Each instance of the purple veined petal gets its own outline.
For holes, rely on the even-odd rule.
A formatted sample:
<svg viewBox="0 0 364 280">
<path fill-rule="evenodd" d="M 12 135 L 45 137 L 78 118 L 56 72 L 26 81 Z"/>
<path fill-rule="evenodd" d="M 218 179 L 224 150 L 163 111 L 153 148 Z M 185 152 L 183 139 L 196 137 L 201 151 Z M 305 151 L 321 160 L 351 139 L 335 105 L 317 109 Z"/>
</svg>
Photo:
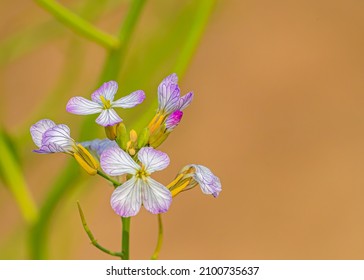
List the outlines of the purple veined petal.
<svg viewBox="0 0 364 280">
<path fill-rule="evenodd" d="M 189 92 L 179 99 L 178 110 L 182 111 L 187 107 L 189 106 L 193 99 L 193 92 Z"/>
<path fill-rule="evenodd" d="M 131 157 L 130 155 L 117 146 L 118 147 L 113 147 L 106 150 L 101 154 L 100 161 L 101 166 L 104 171 L 108 174 L 112 176 L 116 176 L 126 174 L 135 174 L 140 167 Z"/>
<path fill-rule="evenodd" d="M 102 105 L 103 104 L 101 98 L 100 100 L 100 96 L 103 96 L 106 100 L 113 101 L 114 99 L 114 97 L 118 89 L 118 85 L 117 82 L 113 81 L 110 81 L 105 83 L 93 93 L 92 92 L 91 98 L 93 101 L 98 103 Z"/>
<path fill-rule="evenodd" d="M 128 217 L 136 215 L 139 211 L 142 203 L 141 192 L 142 191 L 140 187 L 137 183 L 138 180 L 133 177 L 120 186 L 116 188 L 112 194 L 110 202 L 111 206 L 115 212 L 117 214 L 123 217 Z"/>
<path fill-rule="evenodd" d="M 171 74 L 162 80 L 161 84 L 159 85 L 166 84 L 177 84 L 178 82 L 178 77 L 176 73 L 173 73 Z"/>
<path fill-rule="evenodd" d="M 82 146 L 86 148 L 90 151 L 95 152 L 98 157 L 100 157 L 103 152 L 108 149 L 114 147 L 118 147 L 117 143 L 107 138 L 103 139 L 95 139 L 91 141 L 87 141 L 80 143 Z"/>
<path fill-rule="evenodd" d="M 106 110 L 102 110 L 101 114 L 99 116 L 96 120 L 96 124 L 97 123 L 102 126 L 106 127 L 107 126 L 112 126 L 118 123 L 122 122 L 122 120 L 118 115 L 114 109 L 104 109 Z"/>
<path fill-rule="evenodd" d="M 169 114 L 177 109 L 179 100 L 180 98 L 180 90 L 177 84 L 172 84 L 168 85 L 163 85 L 159 87 L 158 94 L 158 101 L 159 105 L 158 109 L 159 111 L 163 111 L 165 114 Z"/>
<path fill-rule="evenodd" d="M 163 152 L 156 150 L 151 147 L 143 147 L 145 148 L 141 148 L 138 154 L 138 158 L 140 161 L 145 167 L 146 172 L 151 173 L 155 171 L 163 170 L 164 169 L 169 165 L 170 161 L 170 160 L 167 154 Z"/>
<path fill-rule="evenodd" d="M 66 106 L 66 110 L 71 113 L 79 115 L 87 115 L 91 114 L 100 113 L 102 110 L 103 106 L 95 102 L 89 100 L 82 97 L 72 97 L 68 102 Z"/>
<path fill-rule="evenodd" d="M 30 130 L 31 136 L 34 142 L 38 148 L 40 148 L 42 144 L 42 142 L 43 134 L 49 129 L 57 125 L 51 120 L 47 119 L 42 119 L 35 124 L 31 126 Z"/>
<path fill-rule="evenodd" d="M 180 91 L 177 82 L 178 82 L 178 78 L 176 74 L 172 74 L 163 79 L 163 80 L 158 87 L 158 101 L 159 105 L 158 110 L 161 111 L 165 112 L 165 114 L 168 114 L 176 110 L 180 96 Z"/>
<path fill-rule="evenodd" d="M 162 213 L 166 212 L 169 208 L 171 204 L 172 200 L 172 196 L 169 190 L 164 186 L 150 177 L 148 177 L 146 181 L 139 180 L 141 185 L 142 191 L 143 206 L 150 212 L 154 214 Z"/>
<path fill-rule="evenodd" d="M 215 197 L 217 197 L 221 191 L 222 190 L 221 185 L 219 178 L 212 173 L 211 170 L 206 167 L 201 165 L 197 165 L 193 164 L 194 165 L 190 165 L 195 168 L 195 173 L 192 175 L 195 180 L 199 185 L 203 193 L 207 194 L 211 194 Z"/>
<path fill-rule="evenodd" d="M 40 150 L 47 152 L 53 152 L 51 153 L 60 152 L 73 152 L 75 144 L 74 140 L 70 137 L 70 130 L 68 126 L 63 124 L 59 124 L 49 129 L 44 133 Z"/>
<path fill-rule="evenodd" d="M 112 107 L 130 108 L 134 107 L 139 104 L 143 102 L 145 98 L 145 94 L 144 91 L 140 90 L 138 90 L 134 92 L 113 102 L 112 103 Z"/>
<path fill-rule="evenodd" d="M 175 127 L 179 124 L 182 118 L 184 112 L 176 110 L 178 111 L 175 111 L 166 118 L 165 125 L 167 132 L 169 132 L 173 131 Z"/>
</svg>

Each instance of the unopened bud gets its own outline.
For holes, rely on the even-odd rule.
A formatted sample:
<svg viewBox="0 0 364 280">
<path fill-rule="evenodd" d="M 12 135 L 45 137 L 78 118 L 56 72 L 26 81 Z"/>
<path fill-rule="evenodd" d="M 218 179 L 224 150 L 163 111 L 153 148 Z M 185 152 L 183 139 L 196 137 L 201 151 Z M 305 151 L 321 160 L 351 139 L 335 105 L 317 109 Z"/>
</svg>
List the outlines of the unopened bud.
<svg viewBox="0 0 364 280">
<path fill-rule="evenodd" d="M 139 134 L 138 141 L 138 148 L 140 149 L 148 144 L 150 135 L 150 131 L 148 127 L 147 127 L 145 128 L 144 128 L 142 132 Z"/>
<path fill-rule="evenodd" d="M 111 126 L 106 126 L 105 129 L 105 133 L 108 139 L 113 140 L 115 140 L 117 136 L 117 132 L 116 132 L 118 124 Z"/>
<path fill-rule="evenodd" d="M 127 144 L 127 143 L 129 140 L 125 125 L 123 124 L 125 123 L 119 123 L 116 130 L 116 140 L 117 144 L 122 148 L 120 149 L 126 150 Z"/>
</svg>

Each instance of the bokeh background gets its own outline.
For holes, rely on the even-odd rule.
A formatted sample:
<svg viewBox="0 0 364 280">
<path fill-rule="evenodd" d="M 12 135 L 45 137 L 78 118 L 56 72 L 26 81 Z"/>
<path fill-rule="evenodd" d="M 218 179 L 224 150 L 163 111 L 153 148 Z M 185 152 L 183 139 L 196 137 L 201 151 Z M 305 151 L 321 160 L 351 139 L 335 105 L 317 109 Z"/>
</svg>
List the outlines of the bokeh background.
<svg viewBox="0 0 364 280">
<path fill-rule="evenodd" d="M 217 1 L 195 53 L 180 83 L 182 92 L 194 91 L 195 99 L 185 113 L 182 123 L 160 148 L 169 154 L 171 161 L 170 167 L 154 177 L 167 185 L 183 165 L 197 163 L 207 166 L 221 179 L 223 190 L 217 199 L 204 195 L 196 188 L 177 196 L 164 219 L 165 236 L 160 259 L 364 259 L 364 54 L 364 2 L 355 0 L 314 0 L 280 1 L 227 0 Z M 87 97 L 98 87 L 98 78 L 107 55 L 103 48 L 80 37 L 61 24 L 32 1 L 0 1 L 0 81 L 2 126 L 13 139 L 27 184 L 37 204 L 41 205 L 53 180 L 70 159 L 64 155 L 39 155 L 31 152 L 34 146 L 28 133 L 29 126 L 42 118 L 52 118 L 58 123 L 68 123 L 76 140 L 78 132 L 82 117 L 65 113 L 65 106 L 69 98 L 76 95 Z M 154 100 L 159 82 L 172 71 L 185 32 L 197 1 L 178 1 L 152 0 L 147 2 L 137 25 L 119 79 L 119 97 L 137 89 L 145 90 L 148 99 Z M 80 201 L 92 232 L 102 245 L 116 251 L 120 247 L 121 222 L 108 205 L 112 188 L 100 178 L 87 179 L 88 175 L 79 168 L 81 177 L 59 202 L 52 216 L 47 244 L 50 259 L 109 259 L 113 258 L 91 246 L 80 222 L 76 201 Z M 3 179 L 0 188 L 0 259 L 28 259 L 28 228 Z M 156 217 L 143 210 L 131 222 L 131 258 L 148 259 L 153 251 L 157 236 Z M 110 0 L 90 17 L 90 21 L 111 34 L 116 34 L 130 2 Z M 126 114 L 126 123 L 156 105 L 152 101 L 139 106 L 136 115 Z M 86 0 L 59 2 L 76 11 L 80 11 Z M 96 124 L 91 129 L 103 132 Z"/>
</svg>

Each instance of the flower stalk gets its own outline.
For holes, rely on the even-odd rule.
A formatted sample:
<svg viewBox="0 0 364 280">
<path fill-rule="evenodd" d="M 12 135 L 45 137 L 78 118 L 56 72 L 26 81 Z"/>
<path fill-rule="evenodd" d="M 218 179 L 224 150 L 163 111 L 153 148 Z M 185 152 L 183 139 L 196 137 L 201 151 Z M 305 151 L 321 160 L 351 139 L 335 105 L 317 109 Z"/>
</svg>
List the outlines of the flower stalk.
<svg viewBox="0 0 364 280">
<path fill-rule="evenodd" d="M 99 244 L 95 238 L 87 224 L 84 214 L 79 202 L 77 200 L 77 204 L 79 212 L 83 227 L 89 238 L 91 242 L 91 244 L 103 252 L 112 256 L 121 257 L 119 258 L 124 259 L 124 257 L 123 253 L 119 252 L 114 252 L 107 249 Z"/>
</svg>

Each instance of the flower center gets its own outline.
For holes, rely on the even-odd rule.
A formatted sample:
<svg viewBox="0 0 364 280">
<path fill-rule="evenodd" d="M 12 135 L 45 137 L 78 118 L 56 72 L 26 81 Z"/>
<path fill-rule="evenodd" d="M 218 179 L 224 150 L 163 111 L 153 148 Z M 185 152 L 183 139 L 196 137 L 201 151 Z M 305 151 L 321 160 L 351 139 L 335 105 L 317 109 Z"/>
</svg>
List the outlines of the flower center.
<svg viewBox="0 0 364 280">
<path fill-rule="evenodd" d="M 141 168 L 142 169 L 139 169 L 135 175 L 138 178 L 142 179 L 144 182 L 150 175 L 150 174 L 146 172 L 145 168 L 144 167 L 143 165 Z"/>
<path fill-rule="evenodd" d="M 105 97 L 101 95 L 100 94 L 100 98 L 103 104 L 104 108 L 105 109 L 109 109 L 111 108 L 111 104 L 110 100 L 105 99 Z"/>
</svg>

